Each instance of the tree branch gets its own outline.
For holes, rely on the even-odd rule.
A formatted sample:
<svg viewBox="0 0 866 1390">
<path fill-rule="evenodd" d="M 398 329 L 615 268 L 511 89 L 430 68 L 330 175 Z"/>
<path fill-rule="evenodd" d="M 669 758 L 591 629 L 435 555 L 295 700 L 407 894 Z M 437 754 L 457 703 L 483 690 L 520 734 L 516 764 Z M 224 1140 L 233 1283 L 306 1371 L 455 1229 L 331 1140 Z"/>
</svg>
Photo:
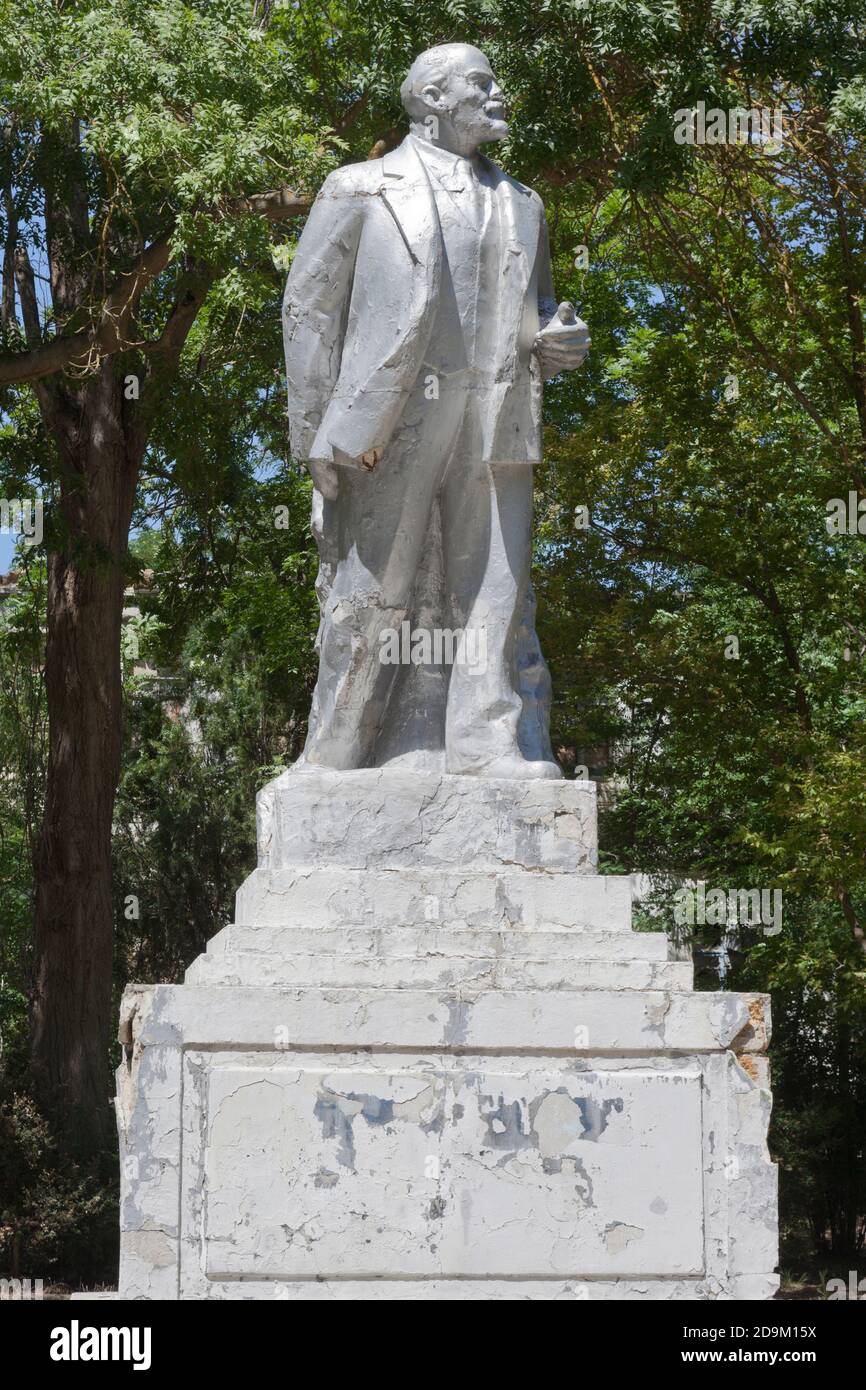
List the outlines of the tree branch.
<svg viewBox="0 0 866 1390">
<path fill-rule="evenodd" d="M 0 386 L 35 381 L 57 372 L 70 369 L 85 371 L 99 358 L 135 348 L 151 351 L 160 350 L 161 340 L 145 344 L 133 336 L 133 323 L 143 292 L 172 260 L 171 239 L 173 228 L 169 228 L 164 234 L 148 246 L 131 270 L 122 274 L 104 301 L 98 325 L 42 343 L 28 332 L 29 352 L 0 358 Z M 229 208 L 236 214 L 251 213 L 275 222 L 302 215 L 310 209 L 312 198 L 289 189 L 279 189 L 234 200 Z M 183 319 L 178 318 L 162 348 L 169 349 L 172 341 L 180 332 Z M 187 312 L 193 307 L 189 300 Z"/>
<path fill-rule="evenodd" d="M 847 889 L 837 884 L 836 892 L 842 911 L 854 939 L 862 951 L 866 954 L 866 935 L 854 909 L 850 894 Z"/>
<path fill-rule="evenodd" d="M 255 194 L 235 200 L 231 205 L 232 210 L 236 212 L 248 211 L 265 217 L 269 221 L 280 221 L 306 214 L 309 210 L 313 200 L 311 196 L 298 193 L 288 188 L 284 188 L 259 194 Z"/>
<path fill-rule="evenodd" d="M 26 247 L 18 246 L 13 253 L 14 277 L 20 300 L 25 339 L 29 345 L 39 344 L 41 337 L 41 327 L 34 275 Z"/>
</svg>

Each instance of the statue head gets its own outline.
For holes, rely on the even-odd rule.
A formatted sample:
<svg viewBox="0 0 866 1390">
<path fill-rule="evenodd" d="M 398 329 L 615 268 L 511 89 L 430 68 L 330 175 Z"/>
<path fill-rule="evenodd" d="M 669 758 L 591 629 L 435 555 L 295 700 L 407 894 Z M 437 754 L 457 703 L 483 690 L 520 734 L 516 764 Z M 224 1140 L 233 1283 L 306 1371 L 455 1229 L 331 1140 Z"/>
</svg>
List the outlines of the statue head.
<svg viewBox="0 0 866 1390">
<path fill-rule="evenodd" d="M 480 50 L 468 44 L 452 43 L 437 46 L 422 52 L 414 61 L 401 87 L 401 99 L 411 121 L 413 134 L 466 157 L 475 152 L 482 143 L 504 139 L 508 134 L 504 95 L 497 83 L 488 61 Z"/>
</svg>

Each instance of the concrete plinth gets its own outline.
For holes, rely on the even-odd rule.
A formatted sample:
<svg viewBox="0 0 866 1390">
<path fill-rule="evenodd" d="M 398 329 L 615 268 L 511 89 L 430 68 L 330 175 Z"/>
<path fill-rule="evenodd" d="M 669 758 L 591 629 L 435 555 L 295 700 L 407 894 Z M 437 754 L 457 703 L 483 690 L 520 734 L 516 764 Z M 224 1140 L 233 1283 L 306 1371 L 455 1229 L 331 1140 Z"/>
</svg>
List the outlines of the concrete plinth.
<svg viewBox="0 0 866 1390">
<path fill-rule="evenodd" d="M 662 934 L 632 933 L 628 881 L 596 875 L 594 787 L 586 783 L 523 783 L 388 773 L 289 773 L 265 789 L 259 801 L 260 865 L 238 894 L 237 923 L 216 935 L 180 986 L 131 987 L 124 996 L 121 1036 L 127 1056 L 117 1075 L 123 1180 L 121 1298 L 460 1299 L 646 1299 L 769 1298 L 776 1288 L 776 1172 L 767 1155 L 769 1002 L 765 996 L 692 992 L 690 963 L 671 959 Z"/>
</svg>

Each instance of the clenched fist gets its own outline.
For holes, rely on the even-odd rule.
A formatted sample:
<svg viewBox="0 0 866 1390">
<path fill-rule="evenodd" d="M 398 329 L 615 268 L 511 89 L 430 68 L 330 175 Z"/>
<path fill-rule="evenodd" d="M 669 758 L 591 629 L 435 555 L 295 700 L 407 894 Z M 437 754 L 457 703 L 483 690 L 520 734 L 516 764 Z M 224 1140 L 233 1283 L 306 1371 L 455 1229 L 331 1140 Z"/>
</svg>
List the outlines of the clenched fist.
<svg viewBox="0 0 866 1390">
<path fill-rule="evenodd" d="M 575 315 L 574 305 L 567 301 L 560 303 L 554 315 L 543 329 L 536 335 L 534 349 L 540 361 L 544 378 L 548 379 L 562 372 L 578 368 L 587 357 L 591 344 L 591 339 L 587 325 Z"/>
</svg>

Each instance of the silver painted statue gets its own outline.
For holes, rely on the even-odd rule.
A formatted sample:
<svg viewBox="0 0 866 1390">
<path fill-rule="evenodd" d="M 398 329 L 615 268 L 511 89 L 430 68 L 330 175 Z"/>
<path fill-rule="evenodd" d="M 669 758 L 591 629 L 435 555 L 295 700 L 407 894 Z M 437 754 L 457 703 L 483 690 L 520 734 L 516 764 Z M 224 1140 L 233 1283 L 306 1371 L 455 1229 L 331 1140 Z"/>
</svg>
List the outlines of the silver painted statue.
<svg viewBox="0 0 866 1390">
<path fill-rule="evenodd" d="M 482 145 L 508 135 L 503 96 L 485 55 L 470 45 L 448 43 L 418 56 L 400 90 L 412 129 L 398 149 L 382 158 L 341 168 L 326 179 L 298 244 L 284 296 L 284 328 L 292 452 L 307 464 L 315 483 L 313 525 L 320 552 L 320 667 L 302 764 L 342 769 L 394 765 L 428 771 L 508 778 L 559 777 L 549 742 L 550 680 L 535 631 L 531 583 L 532 465 L 541 458 L 541 380 L 581 365 L 591 345 L 586 326 L 554 298 L 546 224 L 541 199 L 478 152 Z"/>
</svg>

